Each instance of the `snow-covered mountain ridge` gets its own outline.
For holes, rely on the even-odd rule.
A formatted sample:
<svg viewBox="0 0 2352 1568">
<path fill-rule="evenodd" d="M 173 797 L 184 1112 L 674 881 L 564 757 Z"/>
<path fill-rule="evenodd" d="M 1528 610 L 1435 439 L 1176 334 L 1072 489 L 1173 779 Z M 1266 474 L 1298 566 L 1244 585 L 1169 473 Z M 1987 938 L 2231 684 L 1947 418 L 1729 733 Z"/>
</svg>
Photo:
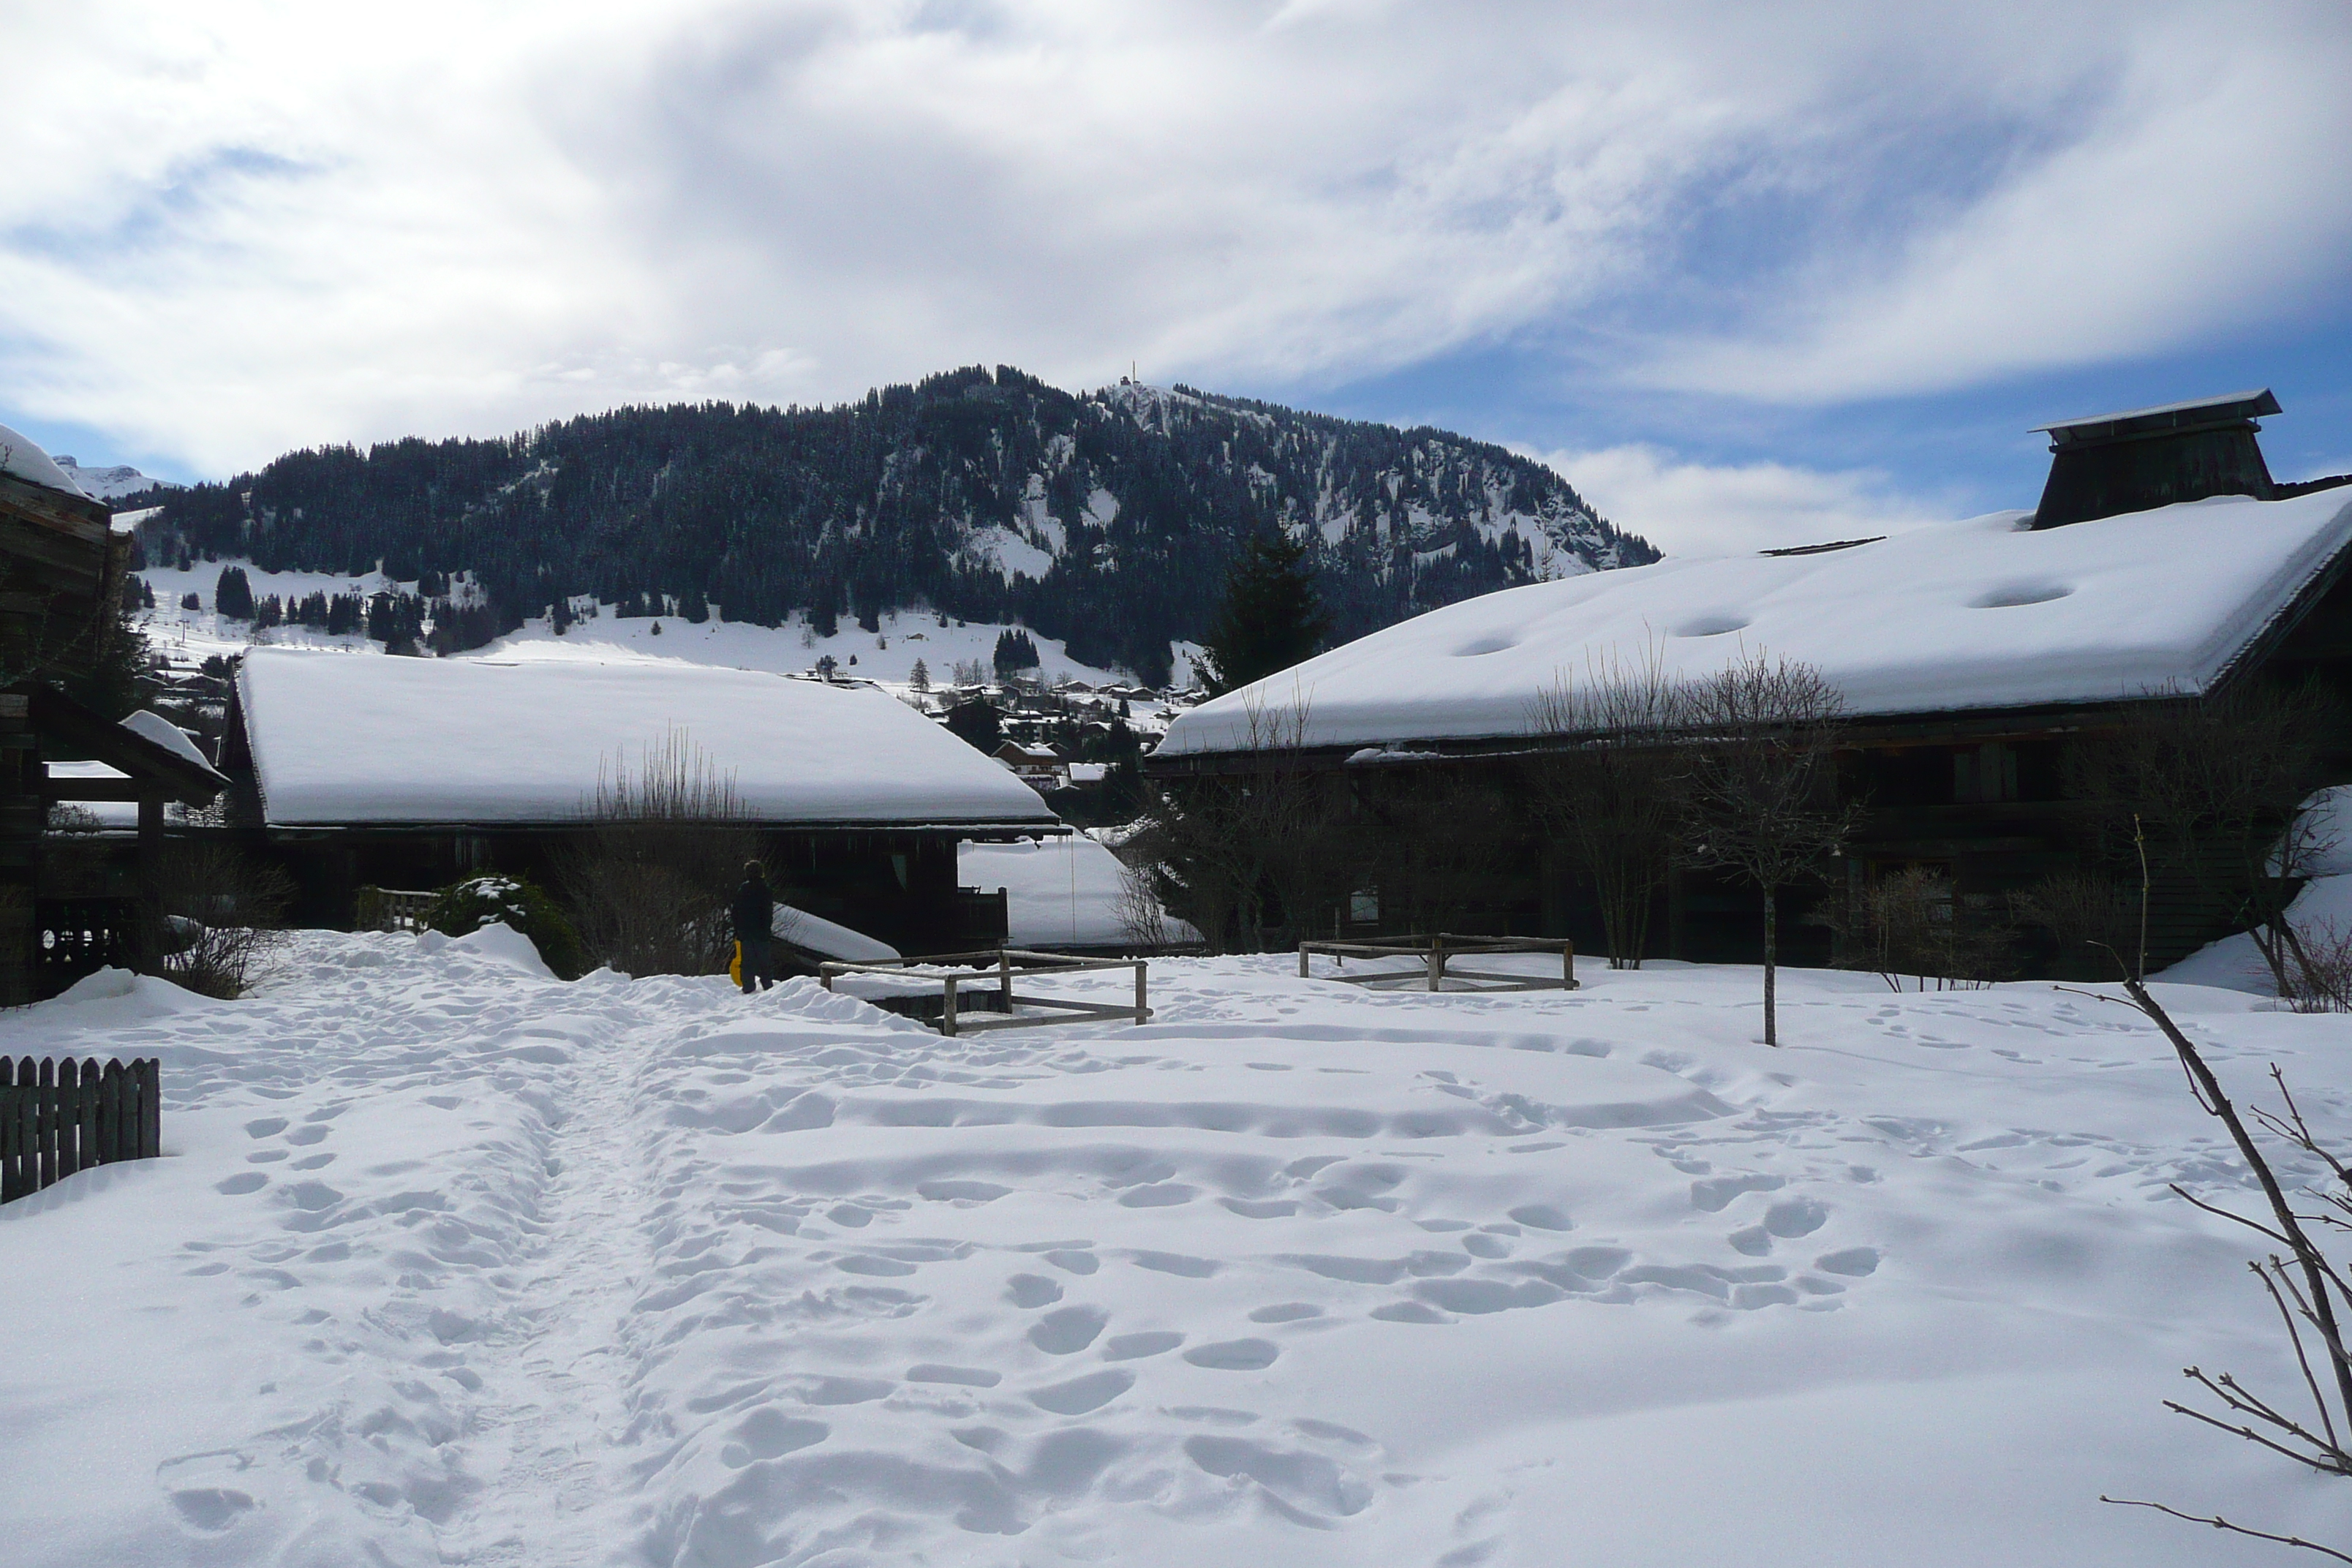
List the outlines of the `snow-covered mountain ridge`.
<svg viewBox="0 0 2352 1568">
<path fill-rule="evenodd" d="M 52 460 L 87 495 L 98 500 L 110 501 L 152 489 L 182 488 L 172 481 L 154 479 L 128 465 L 82 467 L 69 455 L 53 455 Z"/>
<path fill-rule="evenodd" d="M 247 558 L 265 570 L 385 574 L 403 581 L 468 573 L 511 628 L 570 595 L 692 619 L 707 607 L 729 620 L 780 626 L 797 613 L 824 637 L 839 617 L 875 630 L 884 612 L 929 610 L 966 621 L 1025 625 L 1065 644 L 1073 661 L 1164 681 L 1172 641 L 1197 639 L 1215 612 L 1226 565 L 1251 533 L 1277 527 L 1308 542 L 1338 637 L 1347 637 L 1493 589 L 1656 559 L 1646 542 L 1612 528 L 1555 472 L 1503 448 L 1441 432 L 1343 420 L 1193 391 L 1129 384 L 1073 395 L 1009 368 L 973 367 L 826 409 L 635 408 L 578 418 L 501 441 L 407 442 L 291 453 L 259 471 L 174 496 L 152 527 L 151 552 Z"/>
</svg>

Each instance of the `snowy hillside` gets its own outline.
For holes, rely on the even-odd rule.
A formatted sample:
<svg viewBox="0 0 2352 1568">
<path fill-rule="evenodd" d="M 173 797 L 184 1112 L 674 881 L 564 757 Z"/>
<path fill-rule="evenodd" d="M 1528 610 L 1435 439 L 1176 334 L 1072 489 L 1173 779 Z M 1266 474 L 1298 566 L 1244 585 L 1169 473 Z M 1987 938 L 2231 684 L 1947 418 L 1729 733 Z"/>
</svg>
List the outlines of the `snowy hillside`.
<svg viewBox="0 0 2352 1568">
<path fill-rule="evenodd" d="M 802 981 L 747 1000 L 716 979 L 551 981 L 497 927 L 468 940 L 306 933 L 264 994 L 232 1004 L 109 979 L 0 1020 L 0 1051 L 160 1055 L 166 1159 L 88 1173 L 0 1211 L 0 1315 L 27 1352 L 0 1361 L 9 1560 L 38 1568 L 99 1563 L 1053 1564 L 1686 1568 L 2188 1568 L 2272 1558 L 2096 1496 L 2137 1495 L 2344 1543 L 2341 1487 L 2158 1408 L 2197 1362 L 2286 1398 L 2296 1382 L 2237 1234 L 2166 1190 L 2243 1205 L 2254 1195 L 2158 1035 L 2128 1012 L 2042 985 L 1895 996 L 1867 974 L 1787 973 L 1785 1050 L 1756 1047 L 1752 971 L 1591 969 L 1578 994 L 1381 995 L 1288 974 L 1289 959 L 1155 962 L 1152 1023 L 944 1038 Z M 2229 991 L 2163 990 L 2245 1100 L 2275 1059 L 2331 1136 L 2352 1109 L 2352 1020 L 2265 1012 Z"/>
<path fill-rule="evenodd" d="M 999 634 L 1019 628 L 998 623 L 940 626 L 934 614 L 886 615 L 874 633 L 847 625 L 823 637 L 798 615 L 781 628 L 713 620 L 696 625 L 673 616 L 622 616 L 618 606 L 579 602 L 576 618 L 559 635 L 544 616 L 466 657 L 601 660 L 647 659 L 786 673 L 809 672 L 829 656 L 843 677 L 870 680 L 908 696 L 919 660 L 930 685 L 946 688 L 959 668 L 989 669 Z M 337 635 L 286 624 L 258 631 L 249 620 L 220 616 L 213 606 L 219 575 L 230 565 L 247 570 L 253 595 L 291 601 L 307 595 L 415 592 L 416 584 L 373 573 L 358 575 L 263 571 L 241 560 L 149 567 L 137 575 L 153 591 L 157 605 L 139 618 L 154 648 L 182 663 L 235 655 L 252 646 L 313 647 L 376 653 L 382 647 L 359 633 Z M 1035 674 L 1048 687 L 1068 679 L 1098 687 L 1118 683 L 1125 675 L 1078 663 L 1057 640 L 1031 632 L 1042 660 Z M 1163 703 L 1139 702 L 1130 721 L 1156 734 L 1177 711 Z M 190 594 L 199 600 L 196 609 L 183 606 Z"/>
<path fill-rule="evenodd" d="M 1412 614 L 1501 588 L 1656 559 L 1656 551 L 1601 520 L 1559 473 L 1503 448 L 1440 431 L 1348 421 L 1206 393 L 1126 384 L 1074 395 L 1007 367 L 970 367 L 831 408 L 778 410 L 719 405 L 614 410 L 499 440 L 408 441 L 291 452 L 255 472 L 174 495 L 151 528 L 150 558 L 240 557 L 271 569 L 344 574 L 380 567 L 406 581 L 467 574 L 506 626 L 545 613 L 559 595 L 774 626 L 795 614 L 819 628 L 931 609 L 971 623 L 1021 624 L 1063 644 L 1076 662 L 1164 685 L 1173 643 L 1200 637 L 1215 615 L 1227 569 L 1249 537 L 1280 528 L 1304 542 L 1339 636 L 1359 635 Z"/>
</svg>

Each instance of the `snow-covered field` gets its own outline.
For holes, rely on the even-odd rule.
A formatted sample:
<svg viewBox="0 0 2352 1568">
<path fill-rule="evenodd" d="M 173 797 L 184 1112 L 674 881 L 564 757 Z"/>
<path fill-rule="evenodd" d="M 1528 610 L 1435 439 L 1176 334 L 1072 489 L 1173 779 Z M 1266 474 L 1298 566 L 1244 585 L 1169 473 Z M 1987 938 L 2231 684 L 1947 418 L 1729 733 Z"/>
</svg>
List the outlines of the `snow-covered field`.
<svg viewBox="0 0 2352 1568">
<path fill-rule="evenodd" d="M 1895 996 L 1870 975 L 1787 975 L 1783 1050 L 1757 1047 L 1752 970 L 1588 971 L 1578 994 L 1377 994 L 1294 975 L 1287 958 L 1155 962 L 1152 1021 L 943 1038 L 801 982 L 748 1000 L 714 979 L 548 981 L 500 927 L 473 938 L 304 934 L 261 995 L 228 1005 L 113 977 L 0 1021 L 0 1050 L 162 1056 L 166 1159 L 86 1173 L 0 1212 L 6 1560 L 29 1564 L 1284 1564 L 2199 1565 L 2293 1555 L 2095 1501 L 2104 1489 L 2346 1541 L 2343 1489 L 2158 1409 L 2191 1362 L 2292 1387 L 2240 1236 L 2169 1195 L 2165 1184 L 2245 1204 L 2251 1193 L 2157 1035 L 2125 1009 L 2042 985 Z M 2352 1108 L 2352 1020 L 2268 1011 L 2240 993 L 2160 987 L 2245 1099 L 2276 1059 L 2328 1130 Z"/>
</svg>

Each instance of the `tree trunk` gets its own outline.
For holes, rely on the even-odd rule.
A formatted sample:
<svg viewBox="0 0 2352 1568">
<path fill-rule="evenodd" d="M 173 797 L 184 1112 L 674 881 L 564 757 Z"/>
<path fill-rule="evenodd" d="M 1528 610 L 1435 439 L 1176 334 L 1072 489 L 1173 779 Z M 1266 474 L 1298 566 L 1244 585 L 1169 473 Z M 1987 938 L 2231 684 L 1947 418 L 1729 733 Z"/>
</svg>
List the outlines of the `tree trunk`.
<svg viewBox="0 0 2352 1568">
<path fill-rule="evenodd" d="M 1764 959 L 1763 991 L 1764 1042 L 1769 1047 L 1777 1047 L 1776 992 L 1777 948 L 1777 889 L 1768 884 L 1764 891 Z"/>
</svg>

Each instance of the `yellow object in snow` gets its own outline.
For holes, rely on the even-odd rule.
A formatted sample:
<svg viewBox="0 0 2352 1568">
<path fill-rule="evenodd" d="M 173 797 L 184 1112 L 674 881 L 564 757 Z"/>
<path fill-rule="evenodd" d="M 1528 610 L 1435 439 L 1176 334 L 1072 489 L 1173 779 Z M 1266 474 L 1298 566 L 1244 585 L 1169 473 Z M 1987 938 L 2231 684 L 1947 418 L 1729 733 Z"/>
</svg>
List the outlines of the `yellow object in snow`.
<svg viewBox="0 0 2352 1568">
<path fill-rule="evenodd" d="M 739 940 L 735 944 L 729 970 L 730 978 L 740 987 L 741 984 L 742 973 L 742 952 L 741 944 Z"/>
</svg>

